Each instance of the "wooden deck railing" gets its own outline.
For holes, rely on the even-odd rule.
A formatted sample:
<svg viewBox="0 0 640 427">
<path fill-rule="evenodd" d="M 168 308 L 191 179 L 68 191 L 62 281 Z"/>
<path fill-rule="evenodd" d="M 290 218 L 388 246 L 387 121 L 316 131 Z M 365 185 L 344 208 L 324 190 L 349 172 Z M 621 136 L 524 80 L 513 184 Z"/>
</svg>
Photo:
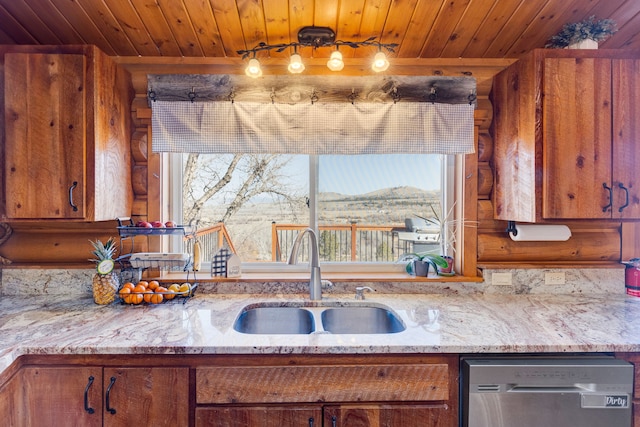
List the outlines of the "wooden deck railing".
<svg viewBox="0 0 640 427">
<path fill-rule="evenodd" d="M 403 254 L 412 251 L 412 242 L 399 240 L 395 232 L 406 229 L 401 225 L 395 226 L 361 225 L 357 223 L 346 225 L 319 226 L 318 242 L 321 261 L 352 262 L 391 262 L 396 260 Z M 272 226 L 272 261 L 285 261 L 290 251 L 297 234 L 308 226 L 296 224 L 278 224 L 274 222 Z M 308 259 L 306 252 L 308 245 L 303 245 L 301 249 L 301 259 Z"/>
<path fill-rule="evenodd" d="M 195 234 L 201 246 L 201 259 L 205 261 L 210 261 L 213 257 L 221 248 L 227 248 L 233 253 L 237 252 L 234 246 L 224 223 L 220 222 L 219 223 L 206 227 L 197 230 Z"/>
<path fill-rule="evenodd" d="M 401 225 L 388 225 L 384 226 L 372 225 L 361 225 L 357 223 L 345 225 L 319 226 L 318 242 L 321 261 L 344 262 L 394 262 L 402 255 L 413 251 L 413 242 L 398 239 L 397 232 L 406 229 Z M 197 230 L 196 235 L 201 245 L 203 260 L 210 260 L 220 248 L 226 248 L 235 253 L 236 251 L 231 238 L 224 224 L 219 223 Z M 271 239 L 271 259 L 275 262 L 286 262 L 297 234 L 308 226 L 297 224 L 278 224 L 274 222 L 272 226 Z M 299 261 L 308 261 L 308 244 L 303 244 L 300 249 Z"/>
</svg>

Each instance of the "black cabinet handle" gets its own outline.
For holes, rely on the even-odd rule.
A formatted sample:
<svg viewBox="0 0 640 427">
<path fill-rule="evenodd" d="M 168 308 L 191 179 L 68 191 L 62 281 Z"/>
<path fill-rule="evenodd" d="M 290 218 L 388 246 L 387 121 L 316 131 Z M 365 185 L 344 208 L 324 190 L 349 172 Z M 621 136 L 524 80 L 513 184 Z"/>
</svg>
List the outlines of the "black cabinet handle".
<svg viewBox="0 0 640 427">
<path fill-rule="evenodd" d="M 112 414 L 112 415 L 116 414 L 116 412 L 115 408 L 111 408 L 110 405 L 110 394 L 112 386 L 115 384 L 116 379 L 117 378 L 112 376 L 110 379 L 110 382 L 107 388 L 106 393 L 105 401 L 106 403 L 106 410 Z"/>
<path fill-rule="evenodd" d="M 331 423 L 332 427 L 336 427 L 337 425 L 337 418 L 336 416 L 332 416 Z"/>
<path fill-rule="evenodd" d="M 622 212 L 624 208 L 626 208 L 629 204 L 629 192 L 627 188 L 621 183 L 619 183 L 619 188 L 625 191 L 625 203 L 617 210 L 620 212 Z"/>
<path fill-rule="evenodd" d="M 74 212 L 78 211 L 78 209 L 77 205 L 74 204 L 73 199 L 73 190 L 78 186 L 78 182 L 76 181 L 74 181 L 72 185 L 69 189 L 69 203 L 71 207 L 72 207 Z"/>
<path fill-rule="evenodd" d="M 89 376 L 87 385 L 84 392 L 84 408 L 87 413 L 92 414 L 96 411 L 93 408 L 89 407 L 88 398 L 88 394 L 89 390 L 92 385 L 94 380 L 94 376 Z"/>
<path fill-rule="evenodd" d="M 607 212 L 608 209 L 612 207 L 612 199 L 613 201 L 612 192 L 612 188 L 606 185 L 608 184 L 604 183 L 603 182 L 603 187 L 608 191 L 609 195 L 609 203 L 605 206 L 602 209 L 603 212 Z"/>
<path fill-rule="evenodd" d="M 314 418 L 312 417 L 311 418 L 310 417 L 308 421 L 309 423 L 309 427 L 314 427 Z"/>
</svg>

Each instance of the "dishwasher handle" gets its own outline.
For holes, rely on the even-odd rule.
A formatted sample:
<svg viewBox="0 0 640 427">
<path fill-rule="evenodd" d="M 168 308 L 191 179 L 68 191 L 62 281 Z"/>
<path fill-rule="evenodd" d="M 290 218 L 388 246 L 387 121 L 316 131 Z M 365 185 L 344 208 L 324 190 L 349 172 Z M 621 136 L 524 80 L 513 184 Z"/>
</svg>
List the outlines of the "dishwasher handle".
<svg viewBox="0 0 640 427">
<path fill-rule="evenodd" d="M 592 384 L 581 384 L 550 386 L 533 386 L 515 385 L 511 384 L 506 389 L 507 392 L 524 393 L 557 393 L 568 394 L 575 393 L 580 395 L 580 404 L 581 408 L 598 408 L 621 409 L 626 409 L 630 407 L 631 398 L 630 394 L 622 392 L 596 392 Z"/>
<path fill-rule="evenodd" d="M 590 384 L 552 385 L 528 385 L 508 384 L 506 388 L 507 393 L 508 392 L 543 393 L 578 393 L 591 392 L 595 391 L 594 385 Z"/>
</svg>

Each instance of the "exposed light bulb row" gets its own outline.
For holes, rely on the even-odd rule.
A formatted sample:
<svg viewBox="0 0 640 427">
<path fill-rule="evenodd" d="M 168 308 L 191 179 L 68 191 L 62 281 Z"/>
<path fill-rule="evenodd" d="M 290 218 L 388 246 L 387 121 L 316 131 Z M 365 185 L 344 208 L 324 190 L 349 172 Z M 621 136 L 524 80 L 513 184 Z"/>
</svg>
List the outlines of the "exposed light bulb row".
<svg viewBox="0 0 640 427">
<path fill-rule="evenodd" d="M 375 56 L 372 65 L 372 70 L 375 72 L 381 72 L 387 70 L 390 64 L 385 53 L 381 51 L 378 51 Z M 344 63 L 342 55 L 338 49 L 332 52 L 326 66 L 332 71 L 341 71 L 344 67 Z M 303 72 L 305 68 L 302 58 L 298 53 L 294 53 L 290 58 L 288 69 L 289 72 L 295 74 Z M 250 59 L 245 71 L 246 75 L 253 78 L 257 78 L 262 76 L 262 71 L 258 59 L 254 57 L 255 58 Z"/>
</svg>

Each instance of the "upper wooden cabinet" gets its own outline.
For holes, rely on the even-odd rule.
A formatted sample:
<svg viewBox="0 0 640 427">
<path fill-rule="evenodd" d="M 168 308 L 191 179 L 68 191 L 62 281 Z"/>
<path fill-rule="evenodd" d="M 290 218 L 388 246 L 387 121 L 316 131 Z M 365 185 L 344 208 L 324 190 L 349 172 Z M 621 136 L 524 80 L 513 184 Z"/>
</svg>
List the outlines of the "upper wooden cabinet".
<svg viewBox="0 0 640 427">
<path fill-rule="evenodd" d="M 93 46 L 40 47 L 26 46 L 0 46 L 3 101 L 2 127 L 4 169 L 2 211 L 2 220 L 53 219 L 91 221 L 112 220 L 117 217 L 131 215 L 132 201 L 130 146 L 131 126 L 130 110 L 133 94 L 129 73 Z"/>
<path fill-rule="evenodd" d="M 640 52 L 585 50 L 534 50 L 495 77 L 491 96 L 494 108 L 494 165 L 495 169 L 494 212 L 495 219 L 534 222 L 547 219 L 640 219 L 640 191 L 638 179 L 640 174 L 637 164 L 640 157 L 640 110 L 636 101 L 640 96 L 640 59 Z"/>
</svg>

